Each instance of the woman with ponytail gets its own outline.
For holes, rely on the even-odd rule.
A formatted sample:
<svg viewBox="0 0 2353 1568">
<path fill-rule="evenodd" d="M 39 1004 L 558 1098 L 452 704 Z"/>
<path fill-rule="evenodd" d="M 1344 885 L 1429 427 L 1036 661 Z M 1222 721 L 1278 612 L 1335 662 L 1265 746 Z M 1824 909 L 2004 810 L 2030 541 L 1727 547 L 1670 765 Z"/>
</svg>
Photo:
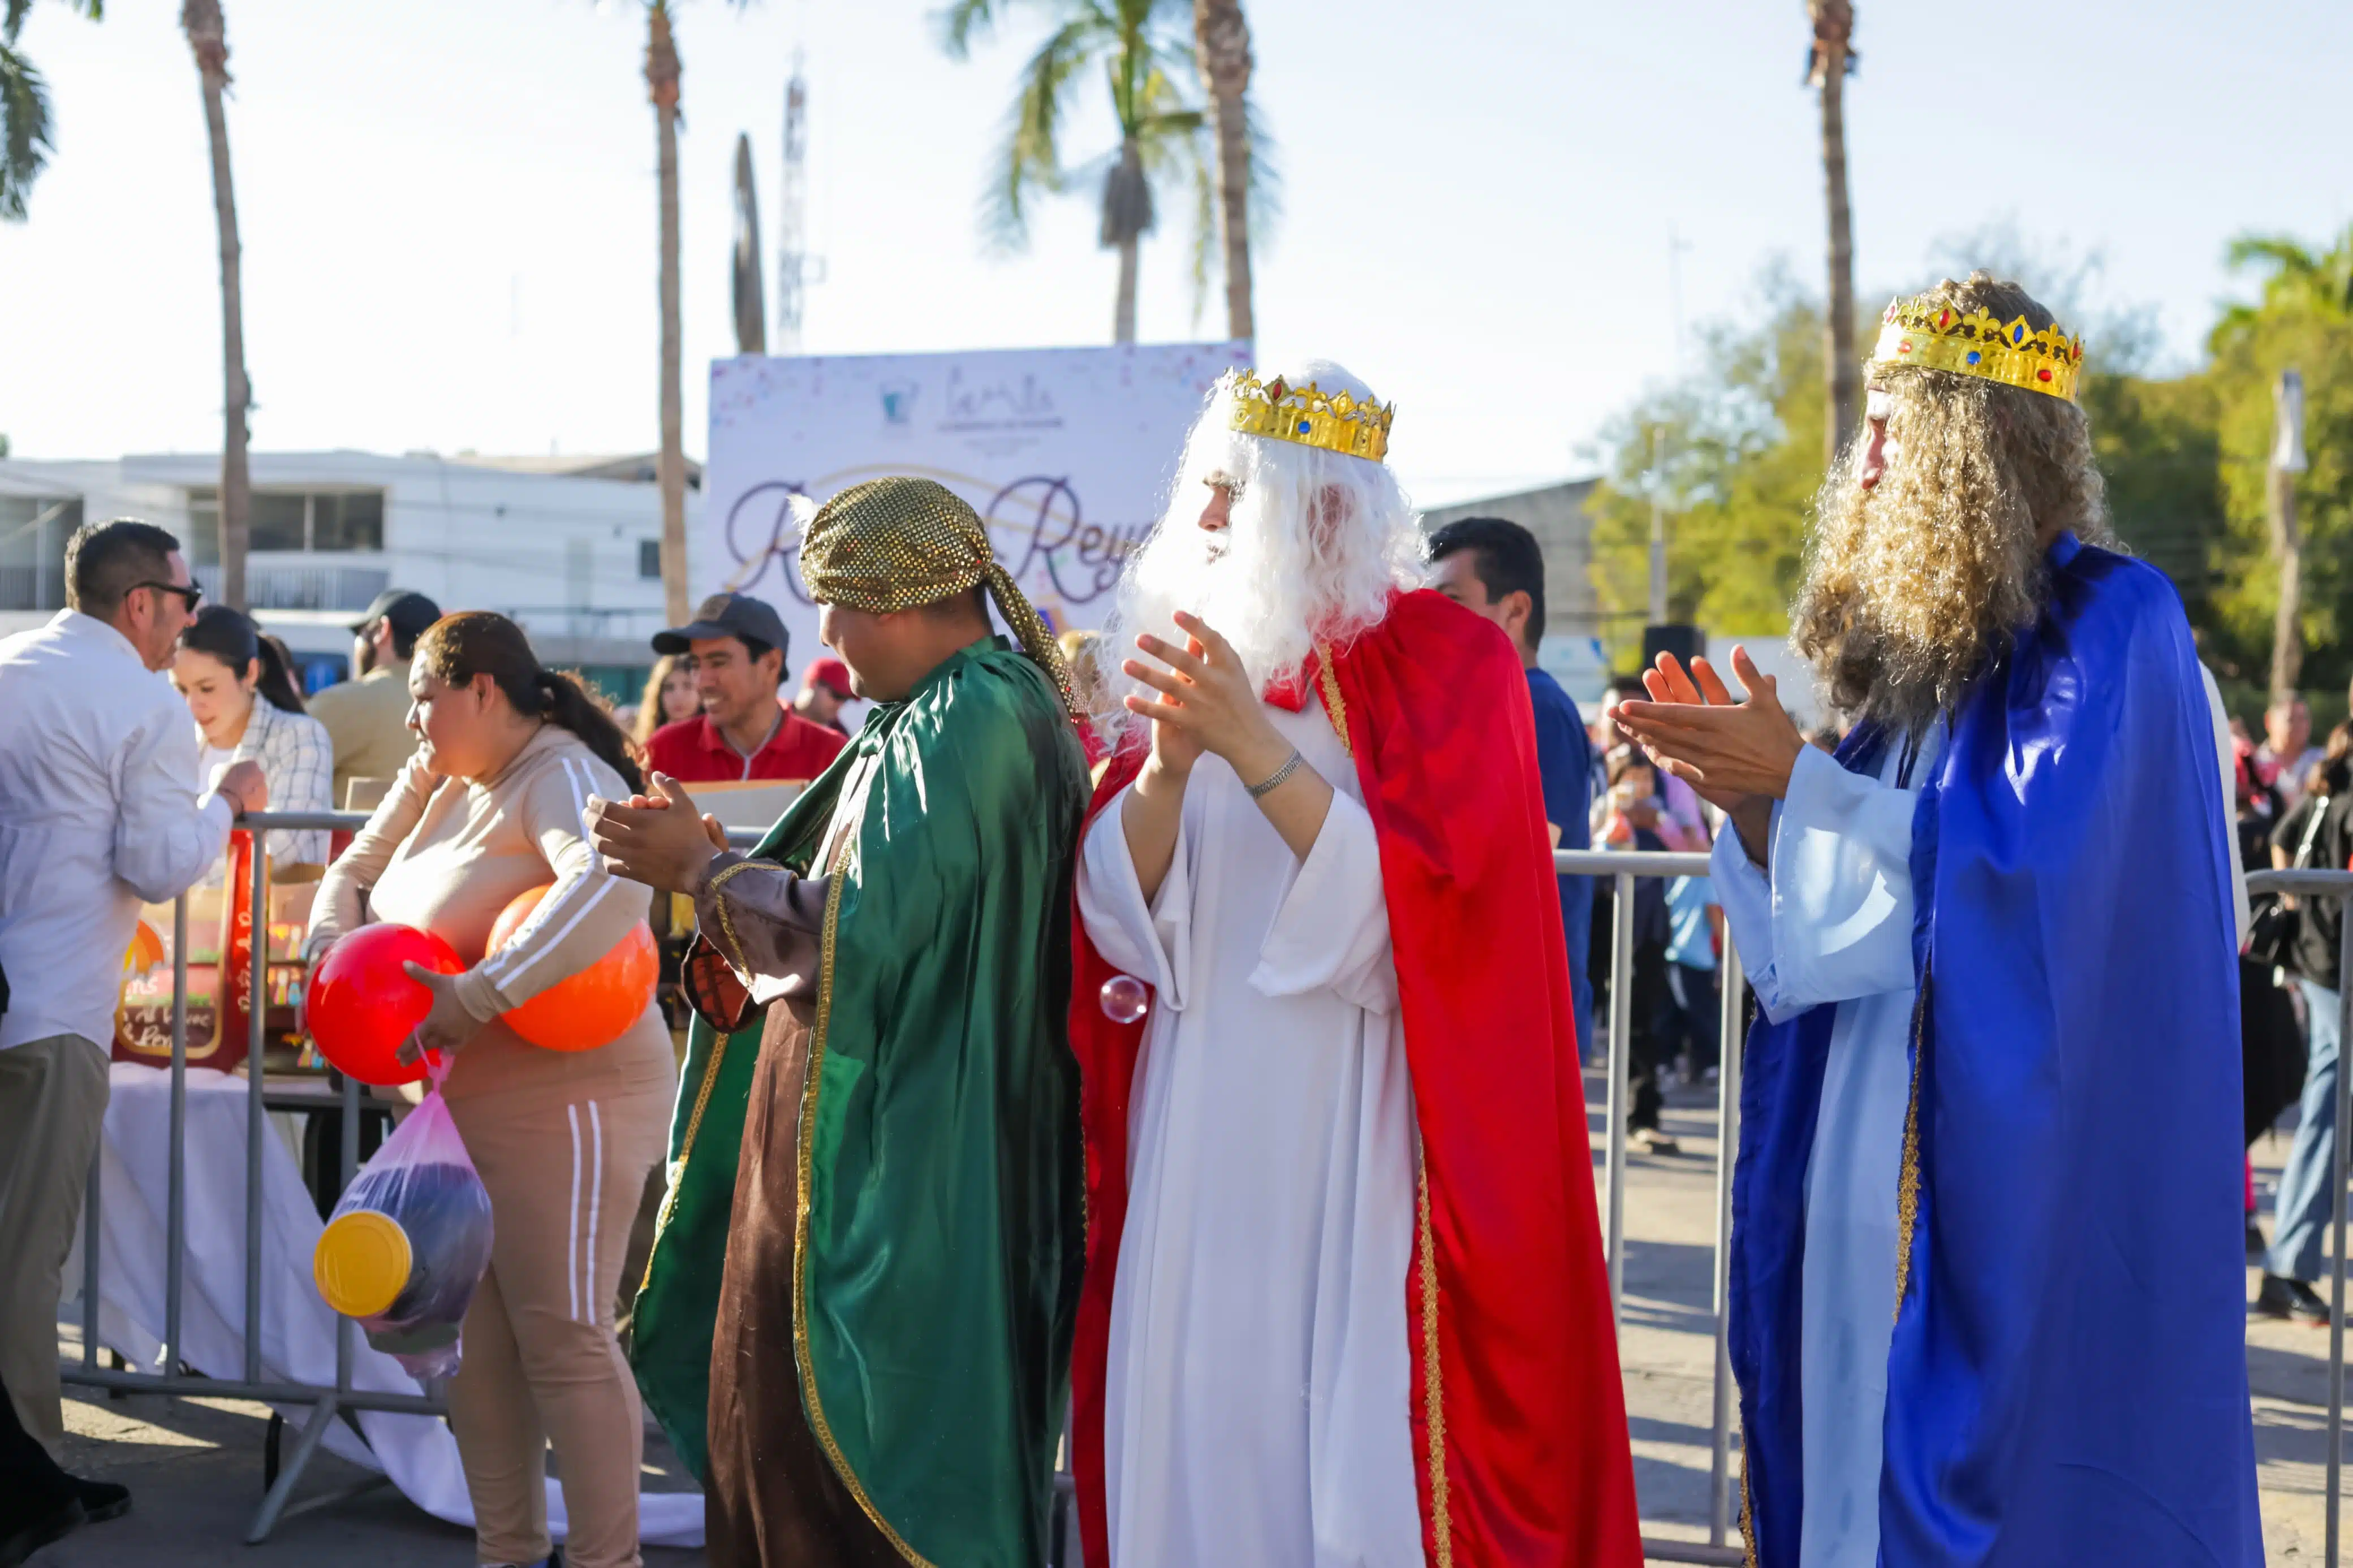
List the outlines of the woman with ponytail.
<svg viewBox="0 0 2353 1568">
<path fill-rule="evenodd" d="M 568 1526 L 567 1568 L 633 1568 L 638 1562 L 638 1477 L 644 1430 L 638 1389 L 614 1335 L 614 1310 L 625 1251 L 648 1173 L 662 1154 L 676 1078 L 671 1042 L 653 999 L 617 1037 L 594 1049 L 545 1049 L 522 1040 L 501 1016 L 600 959 L 649 916 L 649 889 L 609 875 L 583 835 L 587 797 L 626 798 L 644 788 L 624 732 L 572 676 L 542 668 L 520 627 L 497 614 L 469 612 L 444 616 L 419 637 L 408 673 L 418 752 L 320 889 L 311 942 L 312 958 L 365 919 L 400 922 L 440 935 L 471 968 L 456 976 L 427 976 L 436 1003 L 412 1041 L 451 1064 L 441 1092 L 492 1201 L 492 1258 L 462 1325 L 463 1363 L 448 1388 L 449 1417 L 472 1497 L 480 1563 L 536 1565 L 548 1559 L 544 1450 L 557 1450 Z M 517 895 L 553 883 L 530 917 L 497 953 L 485 954 L 491 926 Z"/>
<path fill-rule="evenodd" d="M 204 790 L 234 760 L 258 761 L 267 779 L 271 809 L 287 811 L 332 810 L 332 744 L 323 726 L 308 716 L 285 647 L 238 610 L 217 605 L 203 607 L 179 637 L 170 678 L 196 722 L 201 755 L 197 787 Z M 324 830 L 274 830 L 268 835 L 267 849 L 277 880 L 303 879 L 285 875 L 290 867 L 321 868 L 328 858 L 329 834 Z M 221 871 L 217 863 L 206 879 L 216 883 Z"/>
</svg>

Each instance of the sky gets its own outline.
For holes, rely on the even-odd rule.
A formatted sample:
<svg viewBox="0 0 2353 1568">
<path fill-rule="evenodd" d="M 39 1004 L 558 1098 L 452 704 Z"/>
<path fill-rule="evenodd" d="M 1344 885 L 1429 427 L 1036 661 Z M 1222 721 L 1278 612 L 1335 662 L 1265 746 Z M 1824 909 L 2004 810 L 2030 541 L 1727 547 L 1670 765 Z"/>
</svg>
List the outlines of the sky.
<svg viewBox="0 0 2353 1568">
<path fill-rule="evenodd" d="M 1438 505 L 1593 471 L 1597 435 L 1644 390 L 1691 366 L 1701 321 L 1738 318 L 1777 258 L 1808 284 L 1820 276 L 1824 225 L 1815 97 L 1801 84 L 1809 33 L 1800 0 L 1709 0 L 1634 6 L 1589 1 L 1256 0 L 1254 96 L 1273 134 L 1285 190 L 1280 226 L 1256 258 L 1260 364 L 1337 359 L 1398 405 L 1390 458 L 1419 500 Z M 643 452 L 658 440 L 656 142 L 642 76 L 643 9 L 624 0 L 414 0 L 398 6 L 225 0 L 235 84 L 229 110 L 257 450 Z M 1969 6 L 1862 0 L 1847 104 L 1858 291 L 1865 300 L 1932 282 L 1952 238 L 2006 223 L 2046 255 L 2101 258 L 2094 303 L 2153 319 L 2172 365 L 2193 364 L 2217 301 L 2255 288 L 2222 265 L 2228 238 L 2252 229 L 2322 242 L 2353 220 L 2353 7 L 2339 0 L 1983 0 Z M 830 354 L 1106 342 L 1116 273 L 1085 196 L 1048 200 L 1020 255 L 983 243 L 976 206 L 1020 64 L 1043 32 L 1045 6 L 1022 5 L 963 63 L 938 48 L 926 0 L 680 0 L 687 449 L 702 451 L 708 360 L 734 352 L 728 285 L 733 142 L 752 133 L 772 284 L 784 84 L 799 48 L 809 87 L 807 248 L 825 261 L 807 304 L 804 350 Z M 20 43 L 50 79 L 58 148 L 23 224 L 0 225 L 0 426 L 19 458 L 214 449 L 221 437 L 217 247 L 200 91 L 171 0 L 113 0 L 100 24 L 37 0 Z M 1141 337 L 1152 342 L 1222 337 L 1222 290 L 1194 316 L 1185 194 L 1171 193 L 1142 264 Z M 1092 86 L 1065 144 L 1073 163 L 1110 147 L 1109 112 Z"/>
</svg>

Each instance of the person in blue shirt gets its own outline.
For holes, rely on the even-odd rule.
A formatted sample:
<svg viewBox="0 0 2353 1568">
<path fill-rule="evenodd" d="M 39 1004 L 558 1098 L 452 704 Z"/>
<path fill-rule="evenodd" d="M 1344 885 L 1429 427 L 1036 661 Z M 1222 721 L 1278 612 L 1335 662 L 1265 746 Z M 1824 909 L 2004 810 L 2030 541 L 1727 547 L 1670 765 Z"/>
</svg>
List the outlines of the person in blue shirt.
<svg viewBox="0 0 2353 1568">
<path fill-rule="evenodd" d="M 1546 816 L 1556 848 L 1589 848 L 1588 806 L 1592 784 L 1592 753 L 1585 725 L 1574 701 L 1535 661 L 1546 624 L 1544 566 L 1540 548 L 1525 527 L 1501 518 L 1481 517 L 1451 521 L 1431 532 L 1428 544 L 1433 589 L 1501 626 L 1519 651 L 1528 679 Z M 1592 1052 L 1589 948 L 1593 891 L 1591 878 L 1563 875 L 1557 881 L 1572 981 L 1579 1051 Z"/>
<path fill-rule="evenodd" d="M 1717 1068 L 1720 1050 L 1720 995 L 1716 957 L 1721 946 L 1724 915 L 1708 877 L 1681 877 L 1670 882 L 1665 894 L 1671 933 L 1665 955 L 1672 1009 L 1663 1052 L 1670 1063 L 1678 1053 L 1686 1055 L 1689 1081 L 1700 1081 Z"/>
</svg>

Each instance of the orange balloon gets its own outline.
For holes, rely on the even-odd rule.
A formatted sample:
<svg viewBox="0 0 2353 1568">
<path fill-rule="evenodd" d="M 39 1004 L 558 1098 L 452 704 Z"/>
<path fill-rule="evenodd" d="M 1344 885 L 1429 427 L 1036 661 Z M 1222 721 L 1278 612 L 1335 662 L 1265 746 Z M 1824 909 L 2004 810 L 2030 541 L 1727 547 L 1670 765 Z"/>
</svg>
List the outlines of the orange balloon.
<svg viewBox="0 0 2353 1568">
<path fill-rule="evenodd" d="M 148 922 L 142 920 L 138 921 L 124 956 L 123 967 L 126 973 L 139 975 L 145 973 L 164 963 L 164 952 L 159 936 Z"/>
<path fill-rule="evenodd" d="M 543 1048 L 570 1051 L 596 1049 L 618 1037 L 641 1016 L 651 1000 L 659 976 L 659 952 L 650 929 L 640 921 L 603 957 L 501 1016 L 523 1039 Z M 488 952 L 495 953 L 510 942 L 552 888 L 553 884 L 529 889 L 513 900 L 499 916 L 489 937 Z"/>
</svg>

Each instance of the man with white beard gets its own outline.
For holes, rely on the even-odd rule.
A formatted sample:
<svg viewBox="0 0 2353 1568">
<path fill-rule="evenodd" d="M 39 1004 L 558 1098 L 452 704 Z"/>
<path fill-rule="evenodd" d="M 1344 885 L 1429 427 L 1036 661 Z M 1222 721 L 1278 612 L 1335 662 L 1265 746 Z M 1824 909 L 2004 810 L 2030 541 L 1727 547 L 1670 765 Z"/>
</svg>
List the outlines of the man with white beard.
<svg viewBox="0 0 2353 1568">
<path fill-rule="evenodd" d="M 2123 555 L 2108 528 L 2087 422 L 2072 400 L 2084 350 L 2020 289 L 1979 273 L 1891 305 L 1869 368 L 1868 423 L 1829 479 L 1791 639 L 1855 728 L 1834 759 L 1806 745 L 1745 652 L 1733 664 L 1750 700 L 1736 704 L 1712 669 L 1664 658 L 1616 721 L 1732 818 L 1715 852 L 1714 879 L 1763 1009 L 1746 1058 L 1730 1267 L 1732 1362 L 1741 1385 L 1746 1534 L 1759 1568 L 2008 1568 L 2105 1562 L 2150 1568 L 2253 1568 L 2262 1561 L 2242 1315 L 2239 1036 L 2228 828 L 2208 694 L 2178 595 L 2161 574 Z"/>
<path fill-rule="evenodd" d="M 1393 411 L 1339 366 L 1315 362 L 1292 378 L 1229 374 L 1191 436 L 1168 513 L 1129 569 L 1103 647 L 1128 652 L 1111 759 L 1082 849 L 1072 1044 L 1082 1064 L 1091 1236 L 1073 1363 L 1074 1449 L 1086 1561 L 1113 1568 L 1636 1564 L 1640 1552 L 1620 1375 L 1600 1250 L 1558 909 L 1521 664 L 1500 630 L 1419 584 L 1419 520 L 1383 461 Z"/>
</svg>

